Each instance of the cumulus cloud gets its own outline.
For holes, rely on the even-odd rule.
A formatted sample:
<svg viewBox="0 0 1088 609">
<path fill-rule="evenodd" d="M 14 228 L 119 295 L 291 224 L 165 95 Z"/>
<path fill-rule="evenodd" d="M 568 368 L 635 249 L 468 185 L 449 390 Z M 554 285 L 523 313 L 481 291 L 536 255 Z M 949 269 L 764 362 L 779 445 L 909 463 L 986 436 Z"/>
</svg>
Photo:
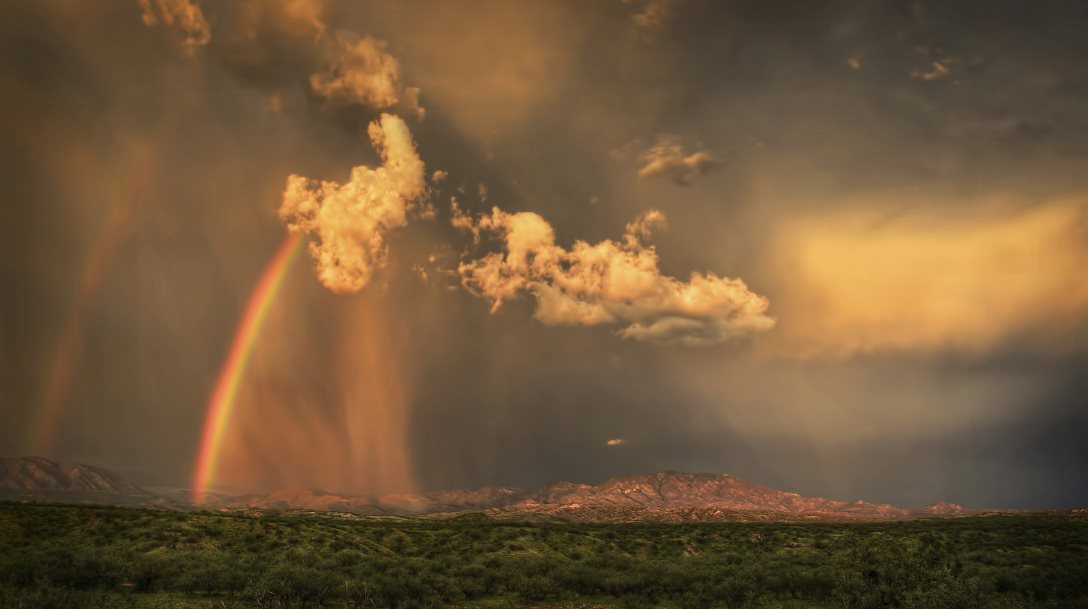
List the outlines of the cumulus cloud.
<svg viewBox="0 0 1088 609">
<path fill-rule="evenodd" d="M 605 445 L 609 447 L 617 446 L 621 445 L 625 443 L 625 439 L 621 438 L 614 438 L 606 441 Z"/>
<path fill-rule="evenodd" d="M 419 88 L 401 86 L 398 60 L 386 52 L 384 43 L 368 36 L 360 37 L 342 30 L 327 44 L 322 47 L 321 68 L 310 75 L 309 81 L 312 91 L 328 105 L 343 107 L 356 105 L 377 110 L 389 110 L 401 104 L 407 111 L 422 118 L 424 111 L 419 105 Z"/>
<path fill-rule="evenodd" d="M 639 180 L 662 178 L 671 179 L 676 185 L 687 186 L 692 185 L 697 179 L 719 168 L 722 164 L 706 151 L 699 151 L 686 155 L 678 139 L 672 136 L 664 136 L 659 139 L 658 143 L 643 153 L 642 160 L 644 164 L 638 173 Z"/>
<path fill-rule="evenodd" d="M 407 224 L 409 213 L 416 209 L 426 191 L 423 162 L 418 155 L 409 129 L 403 120 L 391 114 L 385 114 L 369 125 L 368 134 L 384 163 L 375 170 L 365 166 L 353 167 L 349 182 L 320 181 L 293 174 L 288 177 L 279 215 L 293 233 L 308 234 L 314 238 L 309 247 L 320 282 L 335 293 L 355 293 L 367 284 L 375 270 L 384 266 L 387 255 L 386 233 Z"/>
<path fill-rule="evenodd" d="M 200 6 L 189 0 L 139 0 L 142 22 L 149 27 L 160 25 L 175 28 L 180 31 L 184 38 L 185 45 L 190 49 L 208 44 L 211 39 L 211 29 L 201 10 Z"/>
<path fill-rule="evenodd" d="M 503 251 L 460 263 L 458 270 L 463 287 L 492 302 L 492 313 L 499 311 L 503 303 L 528 292 L 536 301 L 535 319 L 547 325 L 618 325 L 617 334 L 626 339 L 693 346 L 710 345 L 772 328 L 776 322 L 767 315 L 768 299 L 750 291 L 742 280 L 695 272 L 687 282 L 661 274 L 656 248 L 646 243 L 653 230 L 665 225 L 665 215 L 653 209 L 628 224 L 621 241 L 606 240 L 593 244 L 577 240 L 569 250 L 556 244 L 553 227 L 540 215 L 530 212 L 507 213 L 496 207 L 489 214 L 472 219 L 453 204 L 453 225 L 471 233 L 475 243 L 484 235 L 494 235 L 503 242 Z"/>
</svg>

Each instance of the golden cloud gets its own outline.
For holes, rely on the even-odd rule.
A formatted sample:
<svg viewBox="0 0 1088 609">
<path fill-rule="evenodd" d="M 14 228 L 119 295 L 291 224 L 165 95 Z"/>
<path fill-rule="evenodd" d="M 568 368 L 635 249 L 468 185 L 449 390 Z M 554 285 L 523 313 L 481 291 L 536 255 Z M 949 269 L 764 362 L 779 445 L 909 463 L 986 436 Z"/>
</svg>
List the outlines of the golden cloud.
<svg viewBox="0 0 1088 609">
<path fill-rule="evenodd" d="M 493 314 L 506 302 L 526 291 L 536 297 L 535 319 L 547 325 L 618 325 L 617 335 L 633 340 L 701 346 L 721 343 L 740 336 L 769 330 L 776 322 L 766 314 L 769 303 L 765 298 L 750 291 L 742 280 L 719 277 L 712 273 L 693 273 L 687 283 L 661 274 L 655 248 L 645 242 L 654 228 L 664 225 L 665 216 L 657 210 L 650 211 L 628 224 L 622 241 L 605 240 L 593 245 L 579 240 L 568 250 L 556 244 L 553 228 L 543 217 L 531 212 L 507 213 L 497 208 L 473 221 L 453 205 L 453 224 L 472 233 L 476 242 L 484 234 L 498 235 L 506 250 L 461 263 L 458 270 L 465 288 L 491 301 Z"/>
<path fill-rule="evenodd" d="M 409 129 L 403 120 L 390 114 L 383 114 L 379 120 L 370 124 L 368 134 L 384 163 L 377 169 L 361 166 L 354 167 L 349 181 L 343 184 L 333 181 L 319 181 L 293 174 L 288 177 L 279 214 L 291 231 L 317 237 L 309 246 L 320 282 L 335 293 L 355 293 L 367 284 L 375 270 L 384 266 L 387 254 L 384 237 L 389 231 L 407 224 L 409 212 L 414 209 L 425 192 L 424 164 L 418 155 Z"/>
<path fill-rule="evenodd" d="M 407 109 L 422 118 L 424 110 L 419 106 L 419 89 L 401 87 L 398 60 L 385 51 L 385 44 L 368 36 L 361 38 L 348 32 L 340 31 L 322 50 L 323 57 L 322 68 L 310 76 L 310 86 L 314 93 L 330 105 L 343 107 L 357 105 L 376 110 L 388 110 L 403 103 Z"/>
<path fill-rule="evenodd" d="M 139 0 L 142 22 L 149 27 L 160 25 L 176 28 L 183 35 L 185 45 L 190 49 L 208 44 L 211 39 L 211 29 L 201 10 L 200 6 L 189 0 Z"/>
</svg>

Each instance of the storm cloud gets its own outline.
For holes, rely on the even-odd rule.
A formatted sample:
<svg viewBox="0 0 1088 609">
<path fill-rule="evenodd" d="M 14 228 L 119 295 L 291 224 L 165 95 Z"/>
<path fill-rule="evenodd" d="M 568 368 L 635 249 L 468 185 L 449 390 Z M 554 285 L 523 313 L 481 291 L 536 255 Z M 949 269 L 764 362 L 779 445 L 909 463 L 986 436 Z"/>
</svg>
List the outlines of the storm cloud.
<svg viewBox="0 0 1088 609">
<path fill-rule="evenodd" d="M 0 178 L 7 187 L 0 241 L 0 454 L 38 450 L 33 431 L 47 426 L 55 440 L 45 456 L 115 468 L 143 483 L 183 487 L 190 478 L 208 402 L 250 295 L 290 224 L 311 244 L 287 269 L 252 352 L 225 437 L 219 481 L 229 491 L 305 486 L 375 493 L 501 484 L 527 487 L 559 479 L 584 482 L 663 469 L 726 472 L 793 492 L 914 505 L 949 499 L 969 506 L 1065 507 L 1084 504 L 1086 318 L 1084 282 L 1088 144 L 1086 16 L 1079 5 L 952 1 L 880 6 L 864 2 L 611 2 L 478 0 L 472 6 L 435 0 L 397 2 L 136 0 L 107 3 L 13 3 L 0 27 Z"/>
</svg>

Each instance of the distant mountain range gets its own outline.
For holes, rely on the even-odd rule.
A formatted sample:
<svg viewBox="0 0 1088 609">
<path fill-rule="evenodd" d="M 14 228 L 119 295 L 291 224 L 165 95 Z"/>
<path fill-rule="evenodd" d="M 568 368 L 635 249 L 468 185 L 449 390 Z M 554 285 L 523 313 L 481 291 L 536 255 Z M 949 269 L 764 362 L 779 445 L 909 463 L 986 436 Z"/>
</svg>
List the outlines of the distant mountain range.
<svg viewBox="0 0 1088 609">
<path fill-rule="evenodd" d="M 558 482 L 530 491 L 509 487 L 486 487 L 473 490 L 455 490 L 426 493 L 371 496 L 342 495 L 319 489 L 285 489 L 266 494 L 234 496 L 212 493 L 206 499 L 203 509 L 259 511 L 269 510 L 340 512 L 367 515 L 437 515 L 484 511 L 496 517 L 540 517 L 579 521 L 662 521 L 666 522 L 744 520 L 889 520 L 925 516 L 952 516 L 968 513 L 962 506 L 943 502 L 911 510 L 887 504 L 862 501 L 845 502 L 780 491 L 724 474 L 662 473 L 617 477 L 597 485 Z M 0 497 L 62 501 L 67 500 L 154 506 L 176 509 L 194 509 L 188 493 L 154 494 L 138 487 L 112 471 L 92 466 L 59 464 L 40 457 L 0 458 Z"/>
<path fill-rule="evenodd" d="M 100 493 L 124 495 L 147 495 L 146 491 L 131 483 L 115 472 L 94 466 L 75 464 L 59 464 L 48 459 L 39 457 L 22 457 L 20 458 L 0 458 L 0 491 L 8 493 Z"/>
</svg>

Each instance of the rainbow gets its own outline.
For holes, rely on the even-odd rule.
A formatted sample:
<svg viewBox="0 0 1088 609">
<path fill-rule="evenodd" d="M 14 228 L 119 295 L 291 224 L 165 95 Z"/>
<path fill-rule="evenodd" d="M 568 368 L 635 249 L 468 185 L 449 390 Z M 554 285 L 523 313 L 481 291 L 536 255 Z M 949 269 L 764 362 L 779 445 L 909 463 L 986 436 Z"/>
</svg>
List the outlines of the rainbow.
<svg viewBox="0 0 1088 609">
<path fill-rule="evenodd" d="M 262 273 L 249 299 L 209 401 L 202 437 L 196 463 L 193 484 L 193 500 L 196 505 L 203 504 L 205 494 L 214 476 L 225 430 L 230 419 L 239 387 L 258 335 L 272 303 L 303 240 L 297 235 L 289 234 L 283 241 Z"/>
</svg>

